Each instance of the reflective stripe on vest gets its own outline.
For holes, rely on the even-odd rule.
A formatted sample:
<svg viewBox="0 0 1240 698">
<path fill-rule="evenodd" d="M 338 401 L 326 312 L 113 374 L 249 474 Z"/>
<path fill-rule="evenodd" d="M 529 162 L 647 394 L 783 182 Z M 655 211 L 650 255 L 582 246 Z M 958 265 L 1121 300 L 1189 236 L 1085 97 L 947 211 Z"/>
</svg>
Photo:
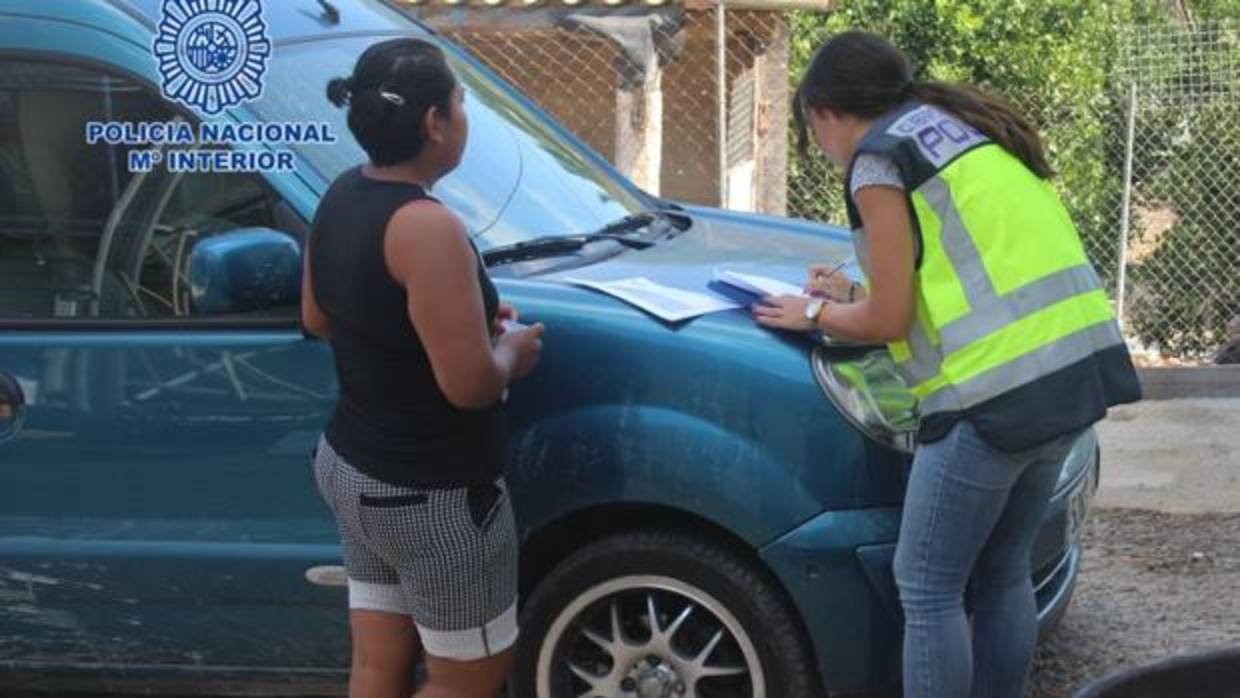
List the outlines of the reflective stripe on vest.
<svg viewBox="0 0 1240 698">
<path fill-rule="evenodd" d="M 1000 329 L 1009 323 L 1078 295 L 1101 288 L 1101 283 L 1091 265 L 1087 263 L 1054 272 L 1001 296 L 995 290 L 984 265 L 981 255 L 953 203 L 947 183 L 940 176 L 925 182 L 920 190 L 941 221 L 943 246 L 951 261 L 971 309 L 969 313 L 944 325 L 939 331 L 944 353 L 949 354 Z"/>
<path fill-rule="evenodd" d="M 897 359 L 897 367 L 909 382 L 909 386 L 918 386 L 940 375 L 942 364 L 941 354 L 935 349 L 925 328 L 919 319 L 915 318 L 910 328 L 907 340 L 907 348 L 908 358 L 904 360 Z"/>
<path fill-rule="evenodd" d="M 1099 350 L 1123 342 L 1094 269 L 1086 263 L 1057 270 L 1001 295 L 997 292 L 976 245 L 952 199 L 947 181 L 936 175 L 918 190 L 940 221 L 939 238 L 970 311 L 945 323 L 932 336 L 920 311 L 916 314 L 906 341 L 892 346 L 897 365 L 916 394 L 923 399 L 923 414 L 967 408 L 1081 360 Z M 1087 327 L 1075 329 L 997 365 L 985 367 L 976 375 L 950 377 L 944 374 L 944 363 L 1019 322 L 1062 304 L 1073 312 L 1068 316 L 1086 319 Z M 1011 343 L 1013 338 L 998 338 Z"/>
<path fill-rule="evenodd" d="M 1020 356 L 969 379 L 955 384 L 945 383 L 923 397 L 921 408 L 923 414 L 965 409 L 1001 395 L 1015 386 L 1027 384 L 1058 368 L 1066 367 L 1084 359 L 1101 350 L 1124 342 L 1117 324 L 1110 319 L 1094 324 Z"/>
</svg>

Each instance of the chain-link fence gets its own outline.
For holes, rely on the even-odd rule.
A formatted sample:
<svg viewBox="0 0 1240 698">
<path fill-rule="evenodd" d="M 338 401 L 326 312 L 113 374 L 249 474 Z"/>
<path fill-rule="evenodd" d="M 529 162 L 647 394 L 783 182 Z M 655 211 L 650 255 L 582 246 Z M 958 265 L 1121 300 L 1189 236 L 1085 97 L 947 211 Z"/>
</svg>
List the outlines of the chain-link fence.
<svg viewBox="0 0 1240 698">
<path fill-rule="evenodd" d="M 1003 95 L 1033 121 L 1043 135 L 1059 189 L 1115 302 L 1126 332 L 1136 345 L 1184 359 L 1206 359 L 1227 340 L 1240 340 L 1240 24 L 1219 22 L 1204 24 L 1168 24 L 1120 28 L 1119 54 L 1107 89 L 1088 102 L 1060 103 L 1027 91 Z M 839 175 L 819 162 L 793 162 L 789 184 L 789 214 L 838 222 L 843 220 Z M 825 34 L 811 38 L 811 46 L 825 39 Z"/>
<path fill-rule="evenodd" d="M 1125 128 L 1121 133 L 1126 152 L 1124 237 L 1125 284 L 1117 298 L 1127 317 L 1127 328 L 1143 341 L 1179 354 L 1201 354 L 1218 346 L 1228 337 L 1228 324 L 1240 318 L 1240 25 L 1211 24 L 1207 26 L 1139 28 L 1132 32 L 1119 63 L 1121 84 L 1125 86 Z"/>
<path fill-rule="evenodd" d="M 472 6 L 447 7 L 428 3 L 410 8 L 422 20 L 473 53 L 645 189 L 676 200 L 782 214 L 787 212 L 790 32 L 786 12 L 673 5 L 654 8 L 545 5 L 531 8 Z"/>
<path fill-rule="evenodd" d="M 688 2 L 657 7 L 417 5 L 410 11 L 472 52 L 644 188 L 671 199 L 844 224 L 839 175 L 821 157 L 797 158 L 791 120 L 792 45 L 816 46 L 826 37 L 805 32 L 796 21 L 817 0 L 746 5 Z M 1240 30 L 1233 24 L 1169 25 L 1126 29 L 1109 87 L 1093 99 L 1066 104 L 1025 93 L 1005 95 L 1041 129 L 1062 195 L 1132 337 L 1138 344 L 1182 356 L 1202 358 L 1228 338 L 1227 324 L 1240 314 Z M 800 9 L 752 9 L 795 5 Z"/>
</svg>

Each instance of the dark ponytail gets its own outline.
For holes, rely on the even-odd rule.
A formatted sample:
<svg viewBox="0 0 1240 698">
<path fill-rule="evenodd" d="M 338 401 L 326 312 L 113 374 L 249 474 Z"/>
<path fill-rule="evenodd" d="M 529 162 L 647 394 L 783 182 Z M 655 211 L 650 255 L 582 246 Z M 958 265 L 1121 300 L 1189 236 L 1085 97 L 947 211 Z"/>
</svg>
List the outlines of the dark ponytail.
<svg viewBox="0 0 1240 698">
<path fill-rule="evenodd" d="M 339 108 L 345 107 L 349 102 L 350 96 L 352 89 L 352 82 L 350 78 L 341 78 L 337 77 L 329 81 L 327 85 L 327 99 L 335 106 Z"/>
<path fill-rule="evenodd" d="M 432 43 L 419 39 L 406 38 L 389 40 L 372 45 L 359 58 L 351 77 L 330 79 L 326 88 L 327 99 L 337 107 L 348 107 L 348 125 L 355 138 L 376 166 L 392 165 L 417 157 L 425 145 L 424 120 L 431 107 L 437 107 L 447 119 L 452 114 L 451 101 L 457 82 L 441 50 Z"/>
<path fill-rule="evenodd" d="M 971 86 L 938 82 L 914 83 L 910 92 L 911 99 L 937 106 L 955 115 L 1000 145 L 1020 160 L 1041 179 L 1049 179 L 1055 175 L 1046 159 L 1043 144 L 1035 127 L 1007 102 Z"/>
<path fill-rule="evenodd" d="M 796 92 L 794 114 L 802 156 L 807 153 L 809 142 L 805 118 L 805 109 L 826 109 L 867 119 L 875 119 L 910 100 L 937 106 L 961 119 L 994 141 L 1020 160 L 1040 178 L 1049 179 L 1054 174 L 1046 159 L 1042 142 L 1035 128 L 1022 115 L 1006 102 L 971 86 L 938 82 L 922 82 L 914 80 L 911 66 L 905 55 L 885 38 L 868 32 L 849 31 L 834 36 L 816 52 Z"/>
</svg>

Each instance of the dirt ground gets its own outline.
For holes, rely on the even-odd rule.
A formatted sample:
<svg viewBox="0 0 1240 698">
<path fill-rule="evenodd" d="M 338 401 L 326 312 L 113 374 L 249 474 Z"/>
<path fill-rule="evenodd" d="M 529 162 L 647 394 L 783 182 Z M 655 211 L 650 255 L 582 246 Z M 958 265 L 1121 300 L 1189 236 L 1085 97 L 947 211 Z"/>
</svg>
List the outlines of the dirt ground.
<svg viewBox="0 0 1240 698">
<path fill-rule="evenodd" d="M 1085 555 L 1075 598 L 1058 630 L 1040 647 L 1029 698 L 1057 698 L 1068 696 L 1092 679 L 1120 669 L 1184 652 L 1240 644 L 1240 473 L 1240 399 L 1151 401 L 1118 409 L 1099 428 L 1103 449 L 1103 472 L 1099 493 L 1084 532 Z"/>
</svg>

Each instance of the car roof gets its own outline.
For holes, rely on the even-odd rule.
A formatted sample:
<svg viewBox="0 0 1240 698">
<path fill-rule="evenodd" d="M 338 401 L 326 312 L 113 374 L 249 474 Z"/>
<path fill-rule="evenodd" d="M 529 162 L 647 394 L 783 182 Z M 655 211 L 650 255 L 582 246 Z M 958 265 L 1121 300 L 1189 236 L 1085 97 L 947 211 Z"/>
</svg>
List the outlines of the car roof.
<svg viewBox="0 0 1240 698">
<path fill-rule="evenodd" d="M 262 6 L 270 37 L 277 42 L 298 38 L 357 32 L 417 31 L 418 24 L 406 15 L 382 0 L 329 0 L 325 3 L 315 0 L 267 0 Z M 116 4 L 125 6 L 154 28 L 160 17 L 165 0 L 111 0 Z"/>
<path fill-rule="evenodd" d="M 108 2 L 85 2 L 81 0 L 0 0 L 0 16 L 49 20 L 64 24 L 90 27 L 139 44 L 149 42 L 151 30 L 135 19 L 133 14 L 120 11 Z"/>
<path fill-rule="evenodd" d="M 263 0 L 262 7 L 270 38 L 277 43 L 309 38 L 326 38 L 334 35 L 380 33 L 401 33 L 422 34 L 431 33 L 429 29 L 383 0 L 329 0 L 328 5 L 337 11 L 334 20 L 327 8 L 317 0 Z M 80 0 L 0 0 L 0 14 L 7 12 L 58 20 L 89 26 L 133 39 L 142 36 L 147 40 L 156 30 L 165 0 L 105 0 L 101 2 L 84 2 Z"/>
</svg>

